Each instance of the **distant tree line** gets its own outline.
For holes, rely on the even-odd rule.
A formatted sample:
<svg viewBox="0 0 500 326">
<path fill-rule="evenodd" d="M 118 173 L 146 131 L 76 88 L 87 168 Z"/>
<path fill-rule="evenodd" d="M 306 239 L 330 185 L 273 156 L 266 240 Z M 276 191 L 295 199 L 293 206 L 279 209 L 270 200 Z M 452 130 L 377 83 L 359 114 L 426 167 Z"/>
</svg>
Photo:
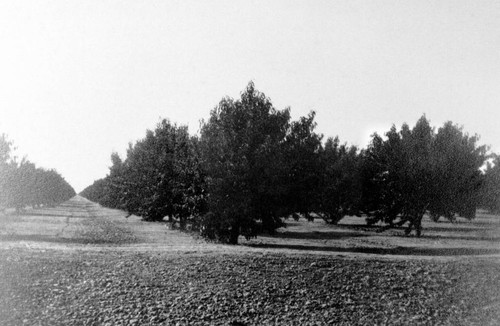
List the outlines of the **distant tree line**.
<svg viewBox="0 0 500 326">
<path fill-rule="evenodd" d="M 181 227 L 191 224 L 205 237 L 227 243 L 237 243 L 238 236 L 252 237 L 262 232 L 272 233 L 283 225 L 286 218 L 323 218 L 326 222 L 335 224 L 348 215 L 366 216 L 368 223 L 381 222 L 388 227 L 406 224 L 408 234 L 413 228 L 420 236 L 422 217 L 427 213 L 435 220 L 442 216 L 452 220 L 458 215 L 472 219 L 478 206 L 498 209 L 500 183 L 498 158 L 481 171 L 487 159 L 487 147 L 478 145 L 478 136 L 471 136 L 449 121 L 436 131 L 423 115 L 412 129 L 405 123 L 399 131 L 394 125 L 383 137 L 377 134 L 373 135 L 370 145 L 364 150 L 341 143 L 337 137 L 323 140 L 323 136 L 315 132 L 316 125 L 314 112 L 295 121 L 291 120 L 290 109 L 276 110 L 269 99 L 250 82 L 239 99 L 224 98 L 211 112 L 209 120 L 202 122 L 200 136 L 190 136 L 185 126 L 178 126 L 166 120 L 160 122 L 153 131 L 148 130 L 145 138 L 129 145 L 125 161 L 113 152 L 109 175 L 83 190 L 82 195 L 105 206 L 123 209 L 152 221 L 167 219 L 179 221 Z"/>
<path fill-rule="evenodd" d="M 54 170 L 48 170 L 41 168 L 37 168 L 33 163 L 24 158 L 19 162 L 11 156 L 12 148 L 12 142 L 8 140 L 6 134 L 0 135 L 0 209 L 11 208 L 18 210 L 22 210 L 28 206 L 33 207 L 50 206 L 58 204 L 71 198 L 76 194 L 74 190 L 64 179 L 61 175 Z"/>
</svg>

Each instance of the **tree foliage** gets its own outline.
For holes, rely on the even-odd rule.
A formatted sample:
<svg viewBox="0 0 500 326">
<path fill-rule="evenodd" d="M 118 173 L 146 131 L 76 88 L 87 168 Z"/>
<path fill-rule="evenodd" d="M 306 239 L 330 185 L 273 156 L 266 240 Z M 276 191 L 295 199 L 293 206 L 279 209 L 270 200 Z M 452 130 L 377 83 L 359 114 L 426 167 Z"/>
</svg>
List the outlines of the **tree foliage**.
<svg viewBox="0 0 500 326">
<path fill-rule="evenodd" d="M 284 219 L 290 216 L 298 217 L 303 216 L 311 221 L 317 213 L 331 223 L 337 222 L 344 216 L 354 211 L 355 203 L 360 194 L 358 184 L 358 156 L 356 148 L 348 148 L 331 140 L 327 141 L 327 146 L 323 149 L 322 136 L 314 132 L 316 126 L 314 112 L 296 121 L 291 121 L 289 109 L 276 110 L 266 96 L 255 89 L 253 83 L 249 83 L 238 101 L 225 97 L 211 113 L 210 119 L 202 126 L 201 139 L 203 165 L 207 178 L 208 206 L 209 213 L 202 218 L 202 234 L 207 237 L 229 243 L 236 243 L 239 235 L 249 238 L 261 232 L 273 233 L 276 229 L 284 225 Z M 354 176 L 349 173 L 356 170 Z"/>
<path fill-rule="evenodd" d="M 211 111 L 209 119 L 202 123 L 199 138 L 190 136 L 186 128 L 162 119 L 154 131 L 148 130 L 145 137 L 129 147 L 124 161 L 114 152 L 111 157 L 112 164 L 109 174 L 84 190 L 81 195 L 107 206 L 124 209 L 147 220 L 158 221 L 166 217 L 178 220 L 183 228 L 189 222 L 207 238 L 227 243 L 237 243 L 239 235 L 249 238 L 263 232 L 272 233 L 278 228 L 284 226 L 288 217 L 313 219 L 318 216 L 333 225 L 348 215 L 366 215 L 369 223 L 381 222 L 389 226 L 408 224 L 407 233 L 414 229 L 420 235 L 422 218 L 427 213 L 436 221 L 441 215 L 452 220 L 458 215 L 473 219 L 476 206 L 485 202 L 481 197 L 483 183 L 489 186 L 488 206 L 494 207 L 500 165 L 496 162 L 487 167 L 485 176 L 480 169 L 486 158 L 486 148 L 477 144 L 478 136 L 471 136 L 449 121 L 436 131 L 423 115 L 412 129 L 404 123 L 399 131 L 394 125 L 383 137 L 375 133 L 368 148 L 359 151 L 358 147 L 341 144 L 338 138 L 328 138 L 325 143 L 321 134 L 316 133 L 315 111 L 292 122 L 289 108 L 276 110 L 270 100 L 250 82 L 239 99 L 225 98 Z"/>
<path fill-rule="evenodd" d="M 224 98 L 211 113 L 209 120 L 203 124 L 201 131 L 200 146 L 203 159 L 203 167 L 207 177 L 208 203 L 209 214 L 204 216 L 202 234 L 210 238 L 230 243 L 236 243 L 240 234 L 249 237 L 255 236 L 262 229 L 271 232 L 283 224 L 281 219 L 286 193 L 286 186 L 283 176 L 285 172 L 283 165 L 284 154 L 282 148 L 289 129 L 290 110 L 277 111 L 272 105 L 269 99 L 255 89 L 251 82 L 238 100 Z"/>
<path fill-rule="evenodd" d="M 164 119 L 156 127 L 155 131 L 147 130 L 145 138 L 129 145 L 126 158 L 123 162 L 116 152 L 111 155 L 112 164 L 109 175 L 83 190 L 81 195 L 109 207 L 124 209 L 133 214 L 141 216 L 146 220 L 155 221 L 161 220 L 165 217 L 175 218 L 180 221 L 181 227 L 185 227 L 188 217 L 198 216 L 204 208 L 204 179 L 199 163 L 197 139 L 189 135 L 187 127 L 175 125 Z"/>
<path fill-rule="evenodd" d="M 424 214 L 428 213 L 436 219 L 441 215 L 453 220 L 456 214 L 473 219 L 479 200 L 478 196 L 481 183 L 480 169 L 486 158 L 486 147 L 477 145 L 478 136 L 470 136 L 463 132 L 461 128 L 448 122 L 436 133 L 427 120 L 423 115 L 411 130 L 405 123 L 399 132 L 394 125 L 386 134 L 386 140 L 375 134 L 365 154 L 363 173 L 363 202 L 362 208 L 369 216 L 369 222 L 382 221 L 392 226 L 399 218 L 398 224 L 408 223 L 407 234 L 414 228 L 419 236 L 421 232 L 421 222 Z"/>
<path fill-rule="evenodd" d="M 73 188 L 67 183 L 61 175 L 54 170 L 48 170 L 41 168 L 37 168 L 35 164 L 23 158 L 19 163 L 15 158 L 11 157 L 12 147 L 12 142 L 3 134 L 0 138 L 0 207 L 7 208 L 15 208 L 19 210 L 23 209 L 28 206 L 35 207 L 56 205 L 69 199 L 75 195 Z"/>
<path fill-rule="evenodd" d="M 321 162 L 320 170 L 321 174 L 317 197 L 319 201 L 319 205 L 315 211 L 320 214 L 327 223 L 334 224 L 338 223 L 343 217 L 350 215 L 358 215 L 360 202 L 362 194 L 361 171 L 361 155 L 355 146 L 348 146 L 345 144 L 340 144 L 338 137 L 328 139 L 320 156 Z"/>
<path fill-rule="evenodd" d="M 317 212 L 320 207 L 318 192 L 322 179 L 322 165 L 321 156 L 323 151 L 322 140 L 322 136 L 313 131 L 316 127 L 315 116 L 315 112 L 311 112 L 307 117 L 302 117 L 297 121 L 291 122 L 288 134 L 285 139 L 283 148 L 284 158 L 282 165 L 286 170 L 284 174 L 285 176 L 287 199 L 286 197 L 287 209 L 288 214 L 300 214 L 310 220 L 314 219 L 310 212 Z"/>
<path fill-rule="evenodd" d="M 484 182 L 483 187 L 481 190 L 481 207 L 484 208 L 493 213 L 500 213 L 500 155 L 494 155 L 493 159 L 487 163 L 486 168 L 484 172 Z"/>
</svg>

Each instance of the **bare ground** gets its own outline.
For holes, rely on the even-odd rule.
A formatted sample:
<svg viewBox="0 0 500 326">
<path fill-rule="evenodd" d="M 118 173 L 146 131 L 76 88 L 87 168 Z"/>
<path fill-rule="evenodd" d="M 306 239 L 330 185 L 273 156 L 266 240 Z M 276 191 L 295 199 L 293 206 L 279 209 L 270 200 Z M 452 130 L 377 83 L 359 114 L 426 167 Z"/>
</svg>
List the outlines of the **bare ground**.
<svg viewBox="0 0 500 326">
<path fill-rule="evenodd" d="M 347 218 L 340 226 L 329 226 L 320 221 L 313 222 L 289 221 L 289 227 L 281 230 L 274 236 L 264 236 L 248 241 L 242 238 L 239 246 L 226 246 L 208 243 L 185 233 L 168 229 L 165 223 L 148 223 L 135 216 L 127 218 L 124 212 L 103 208 L 80 197 L 75 198 L 59 207 L 30 211 L 24 215 L 0 216 L 0 325 L 177 325 L 325 325 L 334 324 L 357 325 L 383 324 L 448 325 L 500 325 L 500 274 L 499 217 L 482 214 L 472 223 L 425 223 L 423 238 L 402 237 L 403 230 L 393 230 L 381 234 L 358 218 Z"/>
</svg>

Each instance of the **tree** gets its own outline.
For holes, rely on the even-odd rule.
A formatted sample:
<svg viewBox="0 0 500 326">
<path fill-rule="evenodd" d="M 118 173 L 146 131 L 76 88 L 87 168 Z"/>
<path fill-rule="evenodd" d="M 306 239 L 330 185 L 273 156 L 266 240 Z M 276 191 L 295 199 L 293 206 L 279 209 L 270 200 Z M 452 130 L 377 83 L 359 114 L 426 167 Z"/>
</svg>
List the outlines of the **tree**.
<svg viewBox="0 0 500 326">
<path fill-rule="evenodd" d="M 289 127 L 290 114 L 288 109 L 280 111 L 274 109 L 271 102 L 266 96 L 255 89 L 253 83 L 250 82 L 238 101 L 225 97 L 211 113 L 209 120 L 202 125 L 200 143 L 204 170 L 207 176 L 208 202 L 209 213 L 204 216 L 201 222 L 203 235 L 209 238 L 236 245 L 240 234 L 250 238 L 262 230 L 270 232 L 283 225 L 281 218 L 287 194 L 287 185 L 283 176 L 286 171 L 283 167 L 284 153 L 282 149 Z"/>
<path fill-rule="evenodd" d="M 319 184 L 317 197 L 319 200 L 319 206 L 316 210 L 328 224 L 337 224 L 344 217 L 348 215 L 359 215 L 359 203 L 361 199 L 362 192 L 361 175 L 361 161 L 358 149 L 354 146 L 349 147 L 345 144 L 341 145 L 337 136 L 335 139 L 329 137 L 321 154 L 321 181 Z"/>
<path fill-rule="evenodd" d="M 8 198 L 8 191 L 7 184 L 9 176 L 12 174 L 12 160 L 10 154 L 12 150 L 12 142 L 8 140 L 7 136 L 3 133 L 0 137 L 0 208 L 5 208 L 7 204 Z"/>
<path fill-rule="evenodd" d="M 106 204 L 105 196 L 108 192 L 108 184 L 107 186 L 108 181 L 105 177 L 101 179 L 95 180 L 92 184 L 83 189 L 79 194 L 80 195 L 92 201 L 100 204 L 104 206 L 112 208 L 117 208 Z"/>
<path fill-rule="evenodd" d="M 126 183 L 125 178 L 125 167 L 122 160 L 116 151 L 111 154 L 111 160 L 112 164 L 109 168 L 110 170 L 109 174 L 103 181 L 98 184 L 101 188 L 100 193 L 101 199 L 99 203 L 107 207 L 121 209 L 125 209 L 126 207 L 124 199 L 125 195 L 125 187 Z"/>
<path fill-rule="evenodd" d="M 477 136 L 470 137 L 449 121 L 436 134 L 424 115 L 411 130 L 405 123 L 399 132 L 394 125 L 386 135 L 386 140 L 375 134 L 370 145 L 365 154 L 363 169 L 363 211 L 368 214 L 370 222 L 382 221 L 392 226 L 399 218 L 398 226 L 408 222 L 407 235 L 414 228 L 418 237 L 421 233 L 421 222 L 424 214 L 428 213 L 434 216 L 442 215 L 452 219 L 457 213 L 471 219 L 474 215 L 475 208 L 478 203 L 478 191 L 481 184 L 480 167 L 484 164 L 486 150 L 484 146 L 477 146 Z"/>
<path fill-rule="evenodd" d="M 73 189 L 56 171 L 37 168 L 35 164 L 24 158 L 18 163 L 10 154 L 12 150 L 12 142 L 7 140 L 6 134 L 0 137 L 0 207 L 6 208 L 7 207 L 16 208 L 18 211 L 23 209 L 27 206 L 36 207 L 43 205 L 53 205 L 67 200 L 76 194 Z"/>
<path fill-rule="evenodd" d="M 371 142 L 362 157 L 362 190 L 361 211 L 368 216 L 367 220 L 369 224 L 381 221 L 390 225 L 402 214 L 402 195 L 404 192 L 404 170 L 407 164 L 406 157 L 402 144 L 401 134 L 397 131 L 396 127 L 394 125 L 386 134 L 387 139 L 385 140 L 377 134 L 374 134 Z M 408 134 L 408 125 L 403 125 L 402 129 Z"/>
<path fill-rule="evenodd" d="M 488 162 L 485 170 L 483 178 L 484 182 L 481 191 L 481 207 L 486 209 L 493 213 L 500 213 L 500 155 L 493 155 L 492 160 Z"/>
<path fill-rule="evenodd" d="M 437 132 L 433 146 L 433 155 L 435 192 L 433 196 L 440 199 L 432 202 L 429 208 L 430 215 L 436 220 L 438 216 L 443 216 L 453 221 L 457 215 L 470 219 L 475 218 L 476 207 L 480 205 L 481 197 L 481 188 L 483 180 L 482 174 L 480 169 L 485 164 L 487 150 L 486 146 L 478 146 L 477 143 L 479 138 L 477 135 L 471 136 L 463 132 L 462 128 L 450 122 L 446 122 Z"/>
<path fill-rule="evenodd" d="M 83 191 L 82 195 L 92 200 L 96 200 L 102 205 L 115 208 L 125 209 L 130 213 L 138 215 L 149 221 L 159 221 L 168 216 L 171 222 L 175 218 L 179 220 L 181 228 L 185 227 L 188 219 L 201 213 L 204 209 L 204 177 L 199 164 L 197 139 L 190 136 L 186 127 L 173 124 L 164 119 L 157 124 L 154 131 L 148 130 L 144 139 L 137 141 L 135 145 L 129 144 L 126 158 L 123 162 L 116 152 L 111 155 L 112 165 L 106 178 L 97 181 Z"/>
<path fill-rule="evenodd" d="M 286 169 L 285 174 L 285 178 L 287 186 L 287 195 L 286 202 L 288 215 L 298 213 L 303 215 L 309 220 L 314 219 L 310 212 L 317 212 L 319 208 L 319 204 L 318 189 L 322 181 L 322 172 L 324 168 L 321 164 L 322 144 L 322 135 L 316 134 L 314 131 L 316 124 L 314 120 L 315 116 L 315 112 L 311 112 L 307 117 L 302 117 L 297 121 L 292 121 L 284 143 L 283 150 L 285 154 L 282 166 Z"/>
<path fill-rule="evenodd" d="M 199 187 L 200 177 L 197 157 L 195 157 L 194 140 L 189 136 L 187 127 L 172 124 L 167 120 L 162 120 L 157 126 L 155 130 L 147 132 L 146 138 L 136 143 L 134 147 L 130 147 L 124 164 L 125 176 L 124 180 L 116 183 L 124 185 L 124 196 L 125 206 L 129 212 L 142 216 L 146 219 L 155 221 L 161 220 L 166 216 L 178 218 L 182 228 L 186 225 L 187 218 L 195 214 L 198 206 L 193 204 L 196 196 L 200 196 L 203 189 Z"/>
<path fill-rule="evenodd" d="M 33 204 L 33 200 L 34 194 L 33 192 L 35 184 L 34 185 L 35 181 L 34 177 L 36 172 L 36 166 L 31 162 L 25 159 L 23 159 L 12 172 L 9 185 L 10 191 L 10 197 L 9 206 L 15 207 L 17 211 L 24 209 L 28 205 Z M 49 191 L 52 189 L 44 189 L 44 191 Z"/>
</svg>

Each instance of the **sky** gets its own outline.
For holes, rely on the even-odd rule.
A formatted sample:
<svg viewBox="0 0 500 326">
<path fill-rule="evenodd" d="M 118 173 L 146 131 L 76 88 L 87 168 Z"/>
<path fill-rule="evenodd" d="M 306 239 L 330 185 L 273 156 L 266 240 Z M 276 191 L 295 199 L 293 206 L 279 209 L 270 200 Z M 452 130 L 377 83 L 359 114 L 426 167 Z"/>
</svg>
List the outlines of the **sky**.
<svg viewBox="0 0 500 326">
<path fill-rule="evenodd" d="M 373 132 L 385 133 L 393 123 L 400 127 L 405 121 L 412 126 L 423 113 L 436 128 L 449 120 L 464 127 L 465 132 L 481 135 L 480 143 L 489 145 L 494 153 L 500 150 L 500 1 L 401 1 L 331 1 L 290 0 L 284 1 L 167 1 L 93 0 L 79 1 L 0 1 L 0 133 L 6 133 L 17 147 L 16 155 L 25 156 L 39 166 L 56 169 L 78 192 L 108 173 L 113 150 L 124 156 L 128 144 L 145 136 L 146 129 L 153 129 L 161 117 L 188 126 L 191 133 L 198 132 L 200 119 L 208 119 L 210 112 L 225 95 L 237 99 L 250 80 L 270 98 L 276 109 L 290 108 L 294 119 L 316 110 L 317 131 L 326 137 L 338 135 L 341 141 L 365 148 Z"/>
</svg>

